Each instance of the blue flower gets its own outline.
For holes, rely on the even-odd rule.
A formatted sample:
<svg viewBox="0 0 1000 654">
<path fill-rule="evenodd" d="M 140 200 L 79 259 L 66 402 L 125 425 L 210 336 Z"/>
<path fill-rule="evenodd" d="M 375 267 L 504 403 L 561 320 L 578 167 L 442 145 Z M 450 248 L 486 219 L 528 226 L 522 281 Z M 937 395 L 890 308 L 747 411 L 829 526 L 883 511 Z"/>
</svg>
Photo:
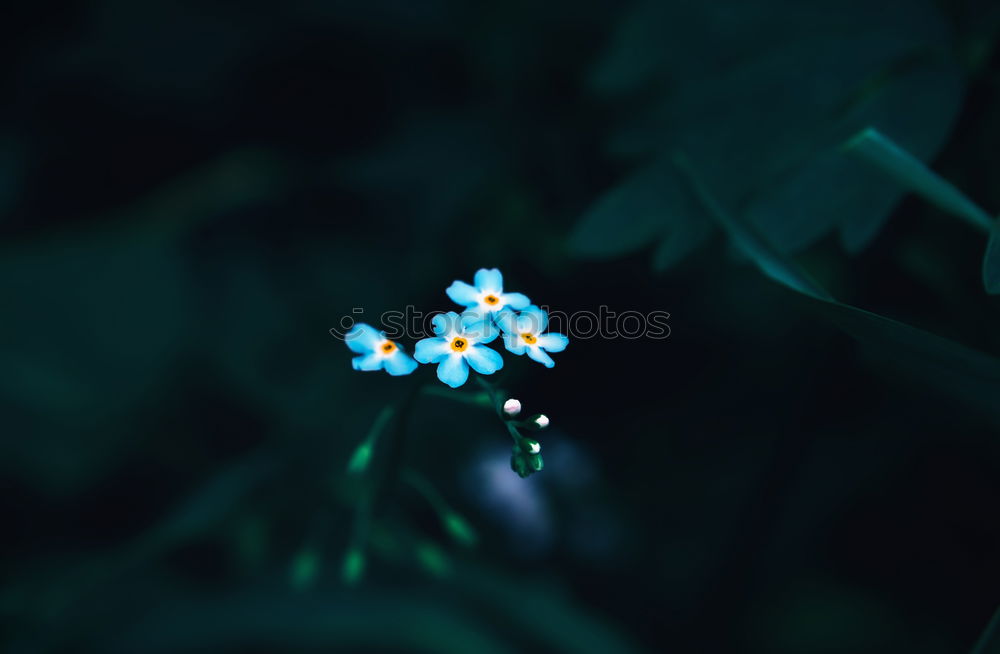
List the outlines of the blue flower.
<svg viewBox="0 0 1000 654">
<path fill-rule="evenodd" d="M 417 342 L 414 355 L 417 361 L 427 364 L 438 364 L 437 375 L 441 381 L 453 388 L 459 387 L 467 381 L 470 366 L 480 374 L 489 375 L 502 368 L 503 362 L 500 353 L 483 345 L 497 338 L 498 332 L 488 313 L 476 311 L 466 311 L 462 315 L 452 312 L 435 316 L 432 323 L 436 337 L 425 338 Z"/>
<path fill-rule="evenodd" d="M 345 342 L 352 351 L 361 355 L 352 359 L 352 365 L 355 370 L 370 371 L 385 369 L 390 375 L 397 376 L 410 374 L 417 366 L 416 361 L 402 350 L 401 346 L 386 338 L 383 333 L 364 323 L 357 323 L 345 336 Z"/>
<path fill-rule="evenodd" d="M 504 333 L 504 341 L 506 349 L 516 355 L 528 354 L 530 358 L 541 363 L 550 368 L 556 365 L 547 352 L 559 352 L 565 349 L 569 341 L 568 337 L 560 333 L 543 333 L 548 325 L 548 314 L 535 305 L 530 305 L 518 315 L 509 310 L 501 312 L 497 317 L 496 321 Z"/>
<path fill-rule="evenodd" d="M 455 281 L 446 291 L 448 295 L 453 301 L 470 309 L 477 309 L 482 312 L 491 313 L 498 312 L 504 308 L 523 309 L 530 304 L 529 298 L 521 293 L 504 293 L 502 274 L 498 269 L 480 269 L 475 273 L 473 286 L 461 281 Z"/>
</svg>

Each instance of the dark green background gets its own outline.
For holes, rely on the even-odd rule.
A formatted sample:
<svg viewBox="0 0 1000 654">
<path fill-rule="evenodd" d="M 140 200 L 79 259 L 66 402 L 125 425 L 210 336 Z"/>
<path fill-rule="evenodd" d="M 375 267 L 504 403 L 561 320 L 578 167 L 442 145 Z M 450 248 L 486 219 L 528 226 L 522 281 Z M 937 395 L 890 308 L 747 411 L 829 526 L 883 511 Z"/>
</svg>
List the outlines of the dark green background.
<svg viewBox="0 0 1000 654">
<path fill-rule="evenodd" d="M 996 361 L 815 301 L 763 276 L 712 218 L 672 159 L 681 151 L 718 204 L 842 301 L 992 354 L 1000 354 L 1000 306 L 979 281 L 986 237 L 835 147 L 863 127 L 875 126 L 993 213 L 1000 208 L 1000 7 L 989 0 L 622 2 L 293 1 L 280 3 L 109 1 L 11 4 L 0 26 L 0 486 L 0 632 L 6 651 L 439 652 L 969 652 L 1000 601 L 1000 381 Z M 327 332 L 358 306 L 368 321 L 409 304 L 424 311 L 453 309 L 443 289 L 493 265 L 503 269 L 507 287 L 559 311 L 669 311 L 669 340 L 574 339 L 551 370 L 509 354 L 497 381 L 553 426 L 540 434 L 547 469 L 523 481 L 507 468 L 509 438 L 490 410 L 422 396 L 410 415 L 404 466 L 420 471 L 480 535 L 474 549 L 452 542 L 427 502 L 407 486 L 391 484 L 372 524 L 365 579 L 353 589 L 340 580 L 359 487 L 343 470 L 382 406 L 401 399 L 413 383 L 437 384 L 430 366 L 405 379 L 351 371 L 348 349 Z"/>
</svg>

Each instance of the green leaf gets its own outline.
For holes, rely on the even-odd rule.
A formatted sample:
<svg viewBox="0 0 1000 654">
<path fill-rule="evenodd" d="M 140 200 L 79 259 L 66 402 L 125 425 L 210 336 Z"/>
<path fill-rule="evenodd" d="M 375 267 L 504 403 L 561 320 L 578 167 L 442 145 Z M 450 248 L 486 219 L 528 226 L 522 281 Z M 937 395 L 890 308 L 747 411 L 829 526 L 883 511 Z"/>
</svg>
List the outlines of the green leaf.
<svg viewBox="0 0 1000 654">
<path fill-rule="evenodd" d="M 609 144 L 613 154 L 659 160 L 679 148 L 716 184 L 714 194 L 780 252 L 797 252 L 839 227 L 849 252 L 862 249 L 878 231 L 903 193 L 876 171 L 857 166 L 837 152 L 837 146 L 864 126 L 875 125 L 896 135 L 920 158 L 930 158 L 941 147 L 957 114 L 963 89 L 961 69 L 946 55 L 950 38 L 944 21 L 932 2 L 896 0 L 873 4 L 864 0 L 802 2 L 767 0 L 769 11 L 735 0 L 706 3 L 642 2 L 626 17 L 591 79 L 594 90 L 624 104 L 629 112 Z M 701 213 L 678 200 L 668 176 L 658 164 L 630 176 L 600 197 L 581 218 L 572 235 L 573 252 L 580 257 L 607 258 L 633 252 L 660 240 L 653 264 L 659 271 L 677 263 L 708 234 Z M 646 109 L 636 106 L 635 97 L 654 97 Z"/>
<path fill-rule="evenodd" d="M 1000 651 L 1000 608 L 994 614 L 986 629 L 977 642 L 970 654 L 995 654 Z"/>
<path fill-rule="evenodd" d="M 984 284 L 988 293 L 995 294 L 1000 294 L 1000 219 L 993 222 L 989 240 L 983 262 L 982 273 Z"/>
<path fill-rule="evenodd" d="M 708 190 L 701 179 L 695 172 L 689 160 L 683 155 L 677 154 L 674 161 L 677 167 L 688 175 L 696 194 L 736 246 L 740 249 L 769 277 L 805 295 L 825 301 L 832 301 L 832 297 L 802 270 L 779 253 L 751 227 L 735 219 L 725 212 Z"/>
<path fill-rule="evenodd" d="M 805 160 L 778 174 L 773 184 L 751 199 L 745 211 L 746 219 L 759 228 L 780 251 L 793 252 L 809 245 L 833 227 L 838 227 L 844 248 L 852 254 L 863 250 L 879 232 L 905 192 L 898 185 L 889 183 L 880 171 L 857 165 L 854 159 L 843 156 L 840 146 L 848 136 L 867 126 L 876 125 L 891 131 L 919 158 L 929 159 L 942 147 L 958 112 L 962 90 L 961 72 L 953 62 L 920 60 L 918 65 L 888 68 L 853 98 L 819 138 L 820 149 Z M 926 89 L 936 89 L 932 97 L 926 97 Z"/>
<path fill-rule="evenodd" d="M 989 232 L 994 222 L 990 216 L 953 185 L 926 166 L 923 162 L 899 146 L 875 128 L 869 127 L 850 139 L 843 147 L 845 152 L 859 157 L 880 169 L 905 188 L 920 195 L 943 210 L 953 214 L 981 230 Z"/>
<path fill-rule="evenodd" d="M 573 230 L 569 239 L 569 247 L 572 253 L 582 258 L 603 259 L 624 255 L 645 247 L 655 239 L 662 238 L 665 244 L 656 259 L 663 265 L 678 261 L 703 241 L 710 229 L 710 223 L 693 202 L 673 172 L 661 161 L 631 175 L 621 184 L 605 192 L 583 216 Z"/>
<path fill-rule="evenodd" d="M 919 159 L 874 128 L 869 127 L 855 136 L 842 146 L 843 151 L 861 158 L 883 171 L 901 186 L 920 195 L 936 206 L 964 220 L 971 225 L 990 234 L 982 269 L 984 286 L 988 293 L 1000 295 L 1000 246 L 996 237 L 997 221 L 949 182 L 930 169 Z"/>
<path fill-rule="evenodd" d="M 903 366 L 925 381 L 958 400 L 971 405 L 1000 420 L 1000 405 L 995 401 L 1000 395 L 1000 359 L 892 319 L 837 301 L 813 280 L 793 261 L 779 252 L 751 226 L 729 214 L 713 196 L 698 173 L 682 154 L 675 159 L 678 168 L 686 174 L 700 199 L 733 243 L 768 277 L 816 302 L 817 309 L 841 329 L 882 355 L 890 357 L 895 364 Z"/>
</svg>

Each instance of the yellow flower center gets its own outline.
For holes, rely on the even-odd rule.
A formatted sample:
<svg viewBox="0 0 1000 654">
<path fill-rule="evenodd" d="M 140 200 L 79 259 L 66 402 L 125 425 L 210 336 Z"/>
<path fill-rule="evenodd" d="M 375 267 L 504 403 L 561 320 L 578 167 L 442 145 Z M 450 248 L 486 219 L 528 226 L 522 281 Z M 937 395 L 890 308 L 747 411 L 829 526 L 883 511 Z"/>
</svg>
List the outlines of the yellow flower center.
<svg viewBox="0 0 1000 654">
<path fill-rule="evenodd" d="M 492 294 L 488 294 L 483 300 L 486 304 L 491 305 L 495 305 L 499 303 L 499 298 Z"/>
<path fill-rule="evenodd" d="M 457 352 L 461 352 L 467 349 L 468 345 L 468 341 L 464 338 L 458 337 L 453 340 L 451 344 L 452 349 Z"/>
<path fill-rule="evenodd" d="M 525 343 L 531 345 L 536 343 L 537 339 L 535 335 L 530 333 L 522 333 L 521 336 Z"/>
<path fill-rule="evenodd" d="M 381 346 L 381 351 L 385 354 L 389 354 L 395 351 L 397 347 L 395 343 L 391 341 L 385 341 Z"/>
</svg>

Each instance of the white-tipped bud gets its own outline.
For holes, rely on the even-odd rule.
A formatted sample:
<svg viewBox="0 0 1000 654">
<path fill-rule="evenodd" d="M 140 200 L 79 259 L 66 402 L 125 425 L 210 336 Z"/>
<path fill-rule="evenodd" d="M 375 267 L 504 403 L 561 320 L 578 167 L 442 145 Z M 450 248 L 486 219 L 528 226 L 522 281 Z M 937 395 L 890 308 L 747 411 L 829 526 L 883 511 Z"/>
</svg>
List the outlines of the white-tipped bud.
<svg viewBox="0 0 1000 654">
<path fill-rule="evenodd" d="M 518 399 L 510 398 L 504 403 L 503 407 L 503 411 L 507 416 L 511 417 L 515 416 L 519 414 L 521 410 L 521 404 Z"/>
<path fill-rule="evenodd" d="M 527 449 L 529 454 L 539 454 L 541 449 L 540 444 L 536 441 L 531 440 L 526 443 Z"/>
<path fill-rule="evenodd" d="M 549 418 L 543 414 L 539 414 L 534 420 L 535 424 L 541 429 L 546 428 L 549 424 Z"/>
</svg>

